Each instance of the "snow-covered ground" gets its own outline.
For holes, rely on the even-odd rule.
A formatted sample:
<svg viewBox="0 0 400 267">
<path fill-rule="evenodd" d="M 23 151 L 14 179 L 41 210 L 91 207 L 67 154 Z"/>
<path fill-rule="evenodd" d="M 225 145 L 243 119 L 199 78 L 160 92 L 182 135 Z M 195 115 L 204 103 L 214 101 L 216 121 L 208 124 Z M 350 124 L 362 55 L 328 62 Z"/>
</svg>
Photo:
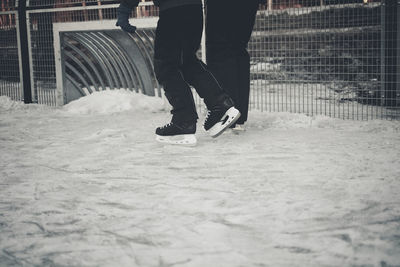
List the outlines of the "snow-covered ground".
<svg viewBox="0 0 400 267">
<path fill-rule="evenodd" d="M 22 104 L 0 96 L 0 266 L 230 266 L 400 266 L 400 123 L 387 121 L 347 121 L 325 117 L 312 117 L 296 114 L 251 111 L 246 131 L 239 134 L 228 132 L 214 140 L 203 132 L 199 121 L 197 147 L 181 147 L 157 144 L 154 137 L 154 129 L 170 120 L 162 100 L 124 91 L 104 91 L 80 99 L 60 108 Z"/>
</svg>

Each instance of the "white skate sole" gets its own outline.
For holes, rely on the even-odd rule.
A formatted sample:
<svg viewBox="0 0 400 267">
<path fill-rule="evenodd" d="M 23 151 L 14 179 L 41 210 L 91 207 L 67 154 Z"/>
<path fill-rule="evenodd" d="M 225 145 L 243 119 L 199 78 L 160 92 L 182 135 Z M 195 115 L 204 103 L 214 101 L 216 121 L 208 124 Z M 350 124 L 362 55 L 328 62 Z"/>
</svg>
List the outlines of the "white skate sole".
<svg viewBox="0 0 400 267">
<path fill-rule="evenodd" d="M 213 138 L 215 138 L 222 134 L 223 132 L 238 120 L 241 114 L 240 113 L 235 107 L 230 107 L 232 108 L 228 109 L 224 115 L 218 123 L 217 123 L 207 131 Z"/>
<path fill-rule="evenodd" d="M 156 135 L 156 140 L 161 143 L 168 144 L 176 145 L 195 146 L 197 142 L 197 140 L 195 134 L 185 134 L 181 135 L 169 136 L 164 136 Z"/>
</svg>

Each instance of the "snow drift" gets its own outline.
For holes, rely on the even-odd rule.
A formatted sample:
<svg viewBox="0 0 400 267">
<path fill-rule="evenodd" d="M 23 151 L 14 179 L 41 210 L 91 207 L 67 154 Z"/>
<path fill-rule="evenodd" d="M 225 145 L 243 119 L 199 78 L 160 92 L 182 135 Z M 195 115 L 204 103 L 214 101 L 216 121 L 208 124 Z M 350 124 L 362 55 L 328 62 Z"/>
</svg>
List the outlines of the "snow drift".
<svg viewBox="0 0 400 267">
<path fill-rule="evenodd" d="M 163 110 L 163 102 L 160 98 L 147 96 L 145 95 L 127 90 L 104 90 L 106 91 L 95 92 L 89 96 L 83 97 L 64 106 L 63 109 L 67 112 L 73 114 L 109 114 L 128 111 L 157 112 Z"/>
</svg>

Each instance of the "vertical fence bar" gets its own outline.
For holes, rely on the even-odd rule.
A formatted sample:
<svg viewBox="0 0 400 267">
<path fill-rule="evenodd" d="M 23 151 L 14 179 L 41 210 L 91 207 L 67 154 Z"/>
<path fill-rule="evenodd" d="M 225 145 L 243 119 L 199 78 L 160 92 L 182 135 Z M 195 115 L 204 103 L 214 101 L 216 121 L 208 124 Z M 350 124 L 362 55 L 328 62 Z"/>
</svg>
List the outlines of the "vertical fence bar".
<svg viewBox="0 0 400 267">
<path fill-rule="evenodd" d="M 396 89 L 396 101 L 395 106 L 396 104 L 396 109 L 399 110 L 400 108 L 400 17 L 399 19 L 400 13 L 400 0 L 398 0 L 397 5 L 397 15 L 396 13 L 397 21 L 397 61 L 396 68 L 397 66 L 396 74 L 397 72 Z"/>
<path fill-rule="evenodd" d="M 388 44 L 387 67 L 389 68 L 388 73 L 390 82 L 389 82 L 387 90 L 387 94 L 389 97 L 387 104 L 388 106 L 393 107 L 395 106 L 396 94 L 396 86 L 397 70 L 396 66 L 397 60 L 397 29 L 396 31 L 398 17 L 397 16 L 397 0 L 387 0 L 390 4 L 386 7 L 391 11 L 389 16 L 387 17 L 388 23 L 389 39 L 387 43 Z"/>
<path fill-rule="evenodd" d="M 398 21 L 397 12 L 397 0 L 385 0 L 385 5 L 384 28 L 385 37 L 384 44 L 384 74 L 385 78 L 384 89 L 384 105 L 388 107 L 396 107 L 396 90 L 397 82 L 396 82 L 398 74 L 397 73 L 397 41 L 397 19 Z"/>
<path fill-rule="evenodd" d="M 201 43 L 201 58 L 203 62 L 206 62 L 206 40 L 205 35 L 206 23 L 205 19 L 203 19 L 203 29 Z M 203 10 L 203 18 L 207 18 L 206 17 L 206 5 L 205 0 L 202 0 Z"/>
<path fill-rule="evenodd" d="M 382 110 L 384 105 L 385 87 L 385 82 L 386 78 L 385 73 L 385 51 L 386 43 L 385 45 L 386 35 L 385 31 L 386 27 L 385 20 L 386 8 L 386 4 L 385 0 L 383 0 L 383 1 L 381 5 L 381 16 L 380 20 L 381 26 L 381 33 L 380 38 L 381 36 L 380 45 L 380 72 L 381 70 L 380 76 L 381 80 L 380 85 L 380 104 Z M 382 119 L 382 114 L 381 117 Z"/>
<path fill-rule="evenodd" d="M 19 74 L 20 86 L 18 92 L 19 98 L 20 100 L 25 98 L 24 95 L 24 78 L 22 74 L 23 72 L 23 65 L 21 47 L 21 39 L 20 28 L 18 23 L 16 23 L 17 40 L 18 54 L 19 71 L 20 75 Z M 16 18 L 16 21 L 19 21 L 19 17 L 18 13 L 15 14 Z"/>
<path fill-rule="evenodd" d="M 65 103 L 65 95 L 63 91 L 63 85 L 65 84 L 65 80 L 63 75 L 61 74 L 65 71 L 64 64 L 62 64 L 62 56 L 61 49 L 63 48 L 60 41 L 62 37 L 57 28 L 57 26 L 53 26 L 53 30 L 54 42 L 53 40 L 54 49 L 56 80 L 56 101 L 55 105 L 60 106 L 64 105 Z M 55 36 L 58 34 L 60 36 Z"/>
<path fill-rule="evenodd" d="M 32 103 L 31 81 L 30 78 L 29 55 L 27 32 L 26 8 L 26 1 L 20 1 L 18 8 L 18 21 L 20 41 L 20 45 L 22 68 L 23 83 L 24 99 L 24 103 Z"/>
<path fill-rule="evenodd" d="M 34 103 L 38 103 L 38 98 L 36 90 L 35 92 L 33 67 L 32 50 L 31 28 L 30 30 L 31 25 L 31 20 L 29 11 L 27 11 L 27 16 L 26 20 L 27 26 L 28 31 L 27 32 L 28 43 L 29 55 L 29 70 L 30 76 L 32 100 Z M 29 4 L 29 0 L 27 2 L 27 4 Z"/>
</svg>

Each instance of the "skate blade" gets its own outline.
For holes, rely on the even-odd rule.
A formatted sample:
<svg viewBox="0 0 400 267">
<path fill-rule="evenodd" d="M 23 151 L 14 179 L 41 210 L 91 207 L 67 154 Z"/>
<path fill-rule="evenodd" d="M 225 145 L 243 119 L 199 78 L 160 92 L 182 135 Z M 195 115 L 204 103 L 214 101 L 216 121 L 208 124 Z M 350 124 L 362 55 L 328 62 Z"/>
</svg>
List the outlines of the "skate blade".
<svg viewBox="0 0 400 267">
<path fill-rule="evenodd" d="M 233 124 L 238 120 L 241 114 L 240 113 L 235 107 L 230 107 L 232 108 L 228 109 L 222 118 L 221 121 L 217 123 L 207 131 L 214 139 L 220 135 Z"/>
<path fill-rule="evenodd" d="M 197 144 L 197 140 L 195 135 L 193 134 L 183 134 L 185 135 L 168 136 L 164 136 L 156 135 L 156 141 L 160 142 L 160 143 L 176 145 L 190 146 L 194 146 Z"/>
<path fill-rule="evenodd" d="M 246 131 L 246 129 L 240 126 L 235 126 L 237 127 L 231 128 L 232 133 L 238 135 L 241 133 Z"/>
</svg>

